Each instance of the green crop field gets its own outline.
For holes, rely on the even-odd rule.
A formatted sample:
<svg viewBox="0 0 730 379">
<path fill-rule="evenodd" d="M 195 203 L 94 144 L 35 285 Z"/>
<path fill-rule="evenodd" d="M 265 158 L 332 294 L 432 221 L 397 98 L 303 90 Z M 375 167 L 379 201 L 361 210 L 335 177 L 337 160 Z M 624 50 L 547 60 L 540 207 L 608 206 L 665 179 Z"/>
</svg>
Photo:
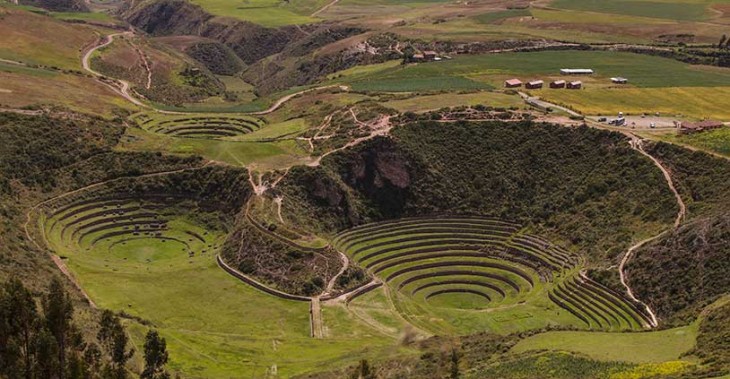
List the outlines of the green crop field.
<svg viewBox="0 0 730 379">
<path fill-rule="evenodd" d="M 534 95 L 559 104 L 566 105 L 586 115 L 614 114 L 621 112 L 632 114 L 653 114 L 657 112 L 669 116 L 680 116 L 698 119 L 730 119 L 730 110 L 725 105 L 726 101 L 730 101 L 730 87 L 686 87 L 664 88 L 595 88 L 587 85 L 586 89 L 579 91 L 569 91 L 553 90 L 533 91 Z"/>
<path fill-rule="evenodd" d="M 486 24 L 494 23 L 508 18 L 517 17 L 521 17 L 532 16 L 531 10 L 527 9 L 515 9 L 509 10 L 487 13 L 474 17 L 478 22 Z"/>
<path fill-rule="evenodd" d="M 354 89 L 363 90 L 400 92 L 424 90 L 455 90 L 467 88 L 501 87 L 504 79 L 508 77 L 517 77 L 524 79 L 560 77 L 559 70 L 568 66 L 575 68 L 592 68 L 597 72 L 593 79 L 599 78 L 609 83 L 608 78 L 615 76 L 622 76 L 630 79 L 633 86 L 644 88 L 687 87 L 717 87 L 726 86 L 730 81 L 730 69 L 712 69 L 689 65 L 674 60 L 638 54 L 594 51 L 544 51 L 546 52 L 513 53 L 461 56 L 446 61 L 391 67 L 349 79 Z"/>
<path fill-rule="evenodd" d="M 524 102 L 516 95 L 510 95 L 499 92 L 480 91 L 478 92 L 461 94 L 453 93 L 438 95 L 415 96 L 410 98 L 399 100 L 392 100 L 381 103 L 387 107 L 393 108 L 401 112 L 415 112 L 435 110 L 445 107 L 468 106 L 481 105 L 506 108 L 524 106 Z"/>
<path fill-rule="evenodd" d="M 610 1 L 594 0 L 556 0 L 551 3 L 551 7 L 567 9 L 588 11 L 602 13 L 627 15 L 669 19 L 676 20 L 692 20 L 696 21 L 705 19 L 709 14 L 707 7 L 714 2 L 709 0 L 689 1 L 654 1 L 632 0 L 614 0 Z"/>
</svg>

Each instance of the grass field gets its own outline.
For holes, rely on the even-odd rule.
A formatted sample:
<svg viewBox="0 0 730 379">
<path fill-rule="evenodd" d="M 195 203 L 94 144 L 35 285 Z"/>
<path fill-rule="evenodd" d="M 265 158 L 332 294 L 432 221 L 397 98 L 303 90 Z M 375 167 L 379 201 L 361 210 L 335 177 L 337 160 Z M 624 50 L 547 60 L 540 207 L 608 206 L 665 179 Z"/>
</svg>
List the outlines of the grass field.
<svg viewBox="0 0 730 379">
<path fill-rule="evenodd" d="M 0 58 L 18 61 L 36 65 L 54 66 L 59 68 L 81 70 L 80 50 L 85 46 L 93 42 L 96 38 L 95 29 L 88 26 L 63 22 L 52 17 L 37 14 L 13 7 L 0 6 L 0 16 L 2 20 L 0 24 L 0 34 L 4 36 L 0 41 Z"/>
<path fill-rule="evenodd" d="M 501 87 L 505 78 L 514 76 L 524 79 L 559 77 L 559 70 L 567 65 L 577 68 L 593 68 L 597 74 L 589 80 L 600 80 L 604 83 L 609 83 L 608 78 L 615 76 L 621 76 L 629 78 L 633 86 L 644 88 L 685 87 L 717 87 L 726 86 L 730 81 L 730 70 L 693 66 L 670 59 L 627 53 L 592 51 L 544 51 L 546 52 L 493 54 L 468 56 L 460 56 L 448 61 L 390 67 L 371 71 L 364 75 L 342 79 L 350 82 L 355 90 L 388 91 L 399 92 L 433 90 L 455 90 L 469 88 Z"/>
<path fill-rule="evenodd" d="M 98 221 L 112 216 L 101 203 L 97 208 L 84 211 L 72 217 L 63 217 L 64 213 L 40 220 L 52 249 L 64 259 L 91 297 L 100 307 L 128 313 L 148 321 L 166 338 L 171 356 L 170 369 L 190 378 L 227 378 L 260 377 L 267 373 L 286 377 L 318 369 L 324 364 L 347 365 L 363 357 L 383 357 L 400 349 L 394 340 L 372 330 L 338 307 L 326 307 L 323 318 L 328 331 L 327 339 L 315 340 L 309 336 L 309 305 L 305 302 L 283 300 L 258 291 L 234 278 L 217 267 L 214 256 L 223 239 L 222 231 L 201 226 L 200 222 L 186 216 L 182 210 L 147 206 L 165 218 L 167 227 L 162 233 L 162 239 L 142 233 L 138 238 L 104 237 L 107 230 L 121 230 L 119 222 L 102 224 Z M 138 220 L 148 217 L 130 207 L 137 204 L 133 201 L 116 207 L 130 217 L 136 213 Z M 131 328 L 133 340 L 140 352 L 145 328 L 137 326 Z M 92 232 L 99 225 L 107 225 L 105 230 Z M 81 203 L 75 209 L 83 209 L 87 203 Z M 108 212 L 103 217 L 96 212 Z M 78 236 L 74 230 L 84 230 Z"/>
<path fill-rule="evenodd" d="M 632 0 L 614 0 L 610 1 L 596 0 L 555 0 L 550 5 L 557 8 L 588 11 L 600 13 L 617 14 L 678 20 L 697 21 L 706 19 L 709 15 L 708 6 L 715 2 L 707 0 L 679 1 L 654 1 Z"/>
<path fill-rule="evenodd" d="M 239 18 L 239 19 L 252 22 L 269 27 L 278 27 L 287 25 L 304 24 L 313 23 L 319 20 L 315 17 L 309 15 L 326 4 L 331 0 L 295 0 L 284 2 L 277 0 L 247 0 L 240 2 L 234 2 L 223 0 L 194 0 L 193 2 L 201 6 L 207 11 L 215 15 Z"/>
<path fill-rule="evenodd" d="M 130 104 L 107 87 L 100 83 L 88 77 L 67 74 L 0 63 L 0 104 L 12 107 L 22 107 L 36 105 L 62 105 L 76 111 L 111 117 L 115 108 L 131 109 Z"/>
<path fill-rule="evenodd" d="M 254 162 L 257 168 L 275 168 L 286 167 L 299 162 L 309 154 L 294 141 L 289 140 L 278 142 L 260 142 L 182 138 L 162 136 L 139 129 L 129 129 L 127 138 L 120 144 L 119 149 L 133 151 L 160 151 L 175 154 L 182 154 L 186 155 L 197 154 L 211 160 L 219 161 L 234 165 L 251 167 Z M 249 138 L 255 138 L 256 133 L 252 133 Z"/>
<path fill-rule="evenodd" d="M 473 56 L 461 56 L 449 61 L 412 65 L 381 64 L 362 68 L 358 71 L 350 70 L 336 76 L 339 80 L 351 84 L 354 90 L 402 92 L 475 89 L 501 87 L 504 79 L 516 76 L 524 81 L 539 78 L 547 81 L 560 78 L 559 69 L 567 66 L 593 68 L 596 72 L 595 76 L 575 78 L 584 81 L 586 89 L 579 91 L 555 90 L 545 89 L 532 92 L 537 96 L 568 106 L 586 114 L 612 114 L 620 111 L 633 114 L 658 112 L 669 115 L 681 115 L 691 118 L 730 118 L 730 111 L 725 105 L 726 99 L 730 99 L 730 69 L 693 66 L 673 60 L 631 53 L 564 51 L 549 51 L 530 53 L 510 53 Z M 629 77 L 631 85 L 619 88 L 612 86 L 609 79 L 613 76 Z M 415 102 L 399 101 L 393 106 L 403 110 L 417 106 Z M 442 99 L 447 105 L 452 104 L 452 94 L 430 99 Z M 459 100 L 473 101 L 464 94 Z"/>
<path fill-rule="evenodd" d="M 512 107 L 521 107 L 525 104 L 518 95 L 510 95 L 498 92 L 479 91 L 479 92 L 460 94 L 450 94 L 419 96 L 415 96 L 407 99 L 382 102 L 382 105 L 395 109 L 401 112 L 419 112 L 439 109 L 443 107 L 466 106 L 482 105 L 507 108 Z"/>
<path fill-rule="evenodd" d="M 730 158 L 730 128 L 726 127 L 721 129 L 700 133 L 688 135 L 666 134 L 658 136 L 659 139 L 672 143 L 677 143 L 681 145 L 688 145 L 703 150 L 714 152 Z"/>
<path fill-rule="evenodd" d="M 556 103 L 566 105 L 584 114 L 592 115 L 626 113 L 635 114 L 659 112 L 664 115 L 673 116 L 679 115 L 696 119 L 708 118 L 726 120 L 730 119 L 730 109 L 725 106 L 726 100 L 730 98 L 730 87 L 686 87 L 664 88 L 595 88 L 588 86 L 582 91 L 567 91 L 553 90 L 533 91 L 535 95 Z"/>
<path fill-rule="evenodd" d="M 634 333 L 611 333 L 560 331 L 543 333 L 528 338 L 519 342 L 511 351 L 518 353 L 533 350 L 559 350 L 575 352 L 584 354 L 594 359 L 604 361 L 620 361 L 636 363 L 656 363 L 675 360 L 679 359 L 682 354 L 690 350 L 695 344 L 698 326 L 694 324 L 689 326 L 659 331 Z"/>
</svg>

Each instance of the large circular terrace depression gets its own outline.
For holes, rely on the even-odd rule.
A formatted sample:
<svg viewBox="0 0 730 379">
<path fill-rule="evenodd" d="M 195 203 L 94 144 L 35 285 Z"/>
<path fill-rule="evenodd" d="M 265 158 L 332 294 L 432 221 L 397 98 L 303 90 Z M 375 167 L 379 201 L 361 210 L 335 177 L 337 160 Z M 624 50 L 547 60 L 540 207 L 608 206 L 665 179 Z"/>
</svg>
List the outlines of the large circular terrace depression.
<svg viewBox="0 0 730 379">
<path fill-rule="evenodd" d="M 177 138 L 218 139 L 239 137 L 259 130 L 264 124 L 263 120 L 244 115 L 221 115 L 217 114 L 201 115 L 170 115 L 149 112 L 136 114 L 133 118 L 141 128 L 151 132 Z"/>
<path fill-rule="evenodd" d="M 573 325 L 608 330 L 641 329 L 647 322 L 646 313 L 618 293 L 596 283 L 580 274 L 582 260 L 579 255 L 526 232 L 520 225 L 492 218 L 450 216 L 410 218 L 365 225 L 342 232 L 334 240 L 335 246 L 384 283 L 394 298 L 406 299 L 399 308 L 406 313 L 418 313 L 419 309 L 447 308 L 456 310 L 481 312 L 497 309 L 518 309 L 523 306 L 542 309 L 545 314 L 563 312 L 562 320 L 568 319 Z"/>
<path fill-rule="evenodd" d="M 61 199 L 47 205 L 40 222 L 46 239 L 53 250 L 61 256 L 75 257 L 81 254 L 87 255 L 87 260 L 103 267 L 115 264 L 114 270 L 119 271 L 126 265 L 135 263 L 154 264 L 165 264 L 171 259 L 191 257 L 200 254 L 213 254 L 220 246 L 220 232 L 212 231 L 184 212 L 185 197 L 166 194 L 131 195 L 112 191 L 90 191 L 82 195 Z"/>
</svg>

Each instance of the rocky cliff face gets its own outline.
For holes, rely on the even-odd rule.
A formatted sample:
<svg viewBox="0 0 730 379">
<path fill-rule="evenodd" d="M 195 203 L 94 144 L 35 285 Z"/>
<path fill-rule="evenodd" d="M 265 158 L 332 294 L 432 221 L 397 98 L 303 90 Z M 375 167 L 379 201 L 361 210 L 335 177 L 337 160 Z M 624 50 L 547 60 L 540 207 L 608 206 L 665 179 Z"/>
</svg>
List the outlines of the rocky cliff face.
<svg viewBox="0 0 730 379">
<path fill-rule="evenodd" d="M 122 17 L 136 27 L 154 36 L 193 35 L 205 37 L 219 41 L 233 50 L 245 63 L 250 64 L 270 55 L 280 52 L 291 42 L 307 35 L 297 27 L 286 27 L 275 29 L 267 28 L 248 22 L 218 17 L 209 14 L 200 7 L 183 0 L 163 0 L 154 2 L 132 3 L 122 10 Z"/>
<path fill-rule="evenodd" d="M 377 63 L 388 59 L 401 57 L 390 50 L 390 44 L 396 42 L 388 40 L 384 47 L 373 46 L 360 28 L 327 24 L 267 28 L 250 22 L 210 15 L 204 9 L 185 0 L 157 0 L 159 1 L 130 3 L 121 11 L 122 17 L 136 27 L 154 36 L 183 36 L 188 35 L 204 37 L 224 45 L 250 67 L 243 79 L 255 85 L 260 94 L 268 94 L 294 86 L 310 84 L 325 75 L 360 64 Z M 222 59 L 214 59 L 214 68 L 220 66 Z M 206 60 L 195 57 L 211 68 Z M 219 53 L 217 58 L 225 58 Z M 192 53 L 200 52 L 193 49 Z"/>
</svg>

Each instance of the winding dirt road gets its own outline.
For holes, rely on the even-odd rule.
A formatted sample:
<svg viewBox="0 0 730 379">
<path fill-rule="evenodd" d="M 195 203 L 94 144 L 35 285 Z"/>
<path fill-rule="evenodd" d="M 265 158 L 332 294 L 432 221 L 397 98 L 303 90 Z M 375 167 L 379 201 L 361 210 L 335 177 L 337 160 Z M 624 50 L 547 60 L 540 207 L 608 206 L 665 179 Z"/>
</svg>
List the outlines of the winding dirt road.
<svg viewBox="0 0 730 379">
<path fill-rule="evenodd" d="M 680 226 L 686 215 L 686 206 L 675 186 L 670 173 L 662 164 L 659 160 L 648 153 L 643 148 L 643 141 L 634 135 L 630 143 L 632 148 L 648 158 L 661 170 L 669 188 L 673 193 L 677 202 L 679 209 L 672 229 L 663 232 L 655 236 L 643 240 L 629 248 L 622 258 L 618 269 L 621 283 L 625 288 L 628 295 L 632 300 L 643 305 L 651 317 L 651 326 L 654 327 L 658 326 L 658 318 L 649 305 L 638 299 L 633 292 L 628 282 L 625 271 L 625 267 L 634 255 L 637 250 L 646 244 L 659 238 Z"/>
<path fill-rule="evenodd" d="M 137 99 L 131 92 L 131 87 L 130 83 L 122 79 L 110 78 L 92 69 L 90 61 L 93 53 L 113 43 L 115 37 L 124 36 L 134 36 L 134 31 L 126 31 L 105 36 L 96 44 L 88 49 L 82 57 L 82 63 L 83 69 L 96 77 L 99 81 L 107 86 L 133 104 L 140 107 L 153 109 L 157 112 L 167 114 L 179 114 L 181 115 L 194 114 L 194 112 L 188 112 L 168 111 L 156 108 Z M 345 86 L 335 84 L 307 89 L 284 96 L 278 100 L 267 109 L 262 111 L 245 113 L 251 115 L 266 115 L 274 112 L 291 99 L 306 93 L 331 88 L 339 88 L 345 91 L 350 89 Z M 148 74 L 147 89 L 151 87 L 151 70 L 146 58 L 142 57 Z M 114 81 L 116 85 L 109 84 L 109 81 Z"/>
<path fill-rule="evenodd" d="M 127 31 L 108 35 L 103 38 L 99 43 L 93 46 L 86 52 L 82 58 L 82 65 L 85 70 L 93 75 L 102 83 L 108 86 L 127 100 L 133 104 L 145 108 L 149 108 L 150 106 L 142 102 L 130 94 L 130 83 L 124 80 L 118 79 L 108 79 L 117 83 L 116 86 L 108 83 L 108 81 L 103 79 L 107 77 L 96 71 L 91 68 L 90 60 L 94 52 L 109 45 L 114 42 L 114 38 L 120 36 L 132 36 L 135 34 L 131 31 Z"/>
</svg>

